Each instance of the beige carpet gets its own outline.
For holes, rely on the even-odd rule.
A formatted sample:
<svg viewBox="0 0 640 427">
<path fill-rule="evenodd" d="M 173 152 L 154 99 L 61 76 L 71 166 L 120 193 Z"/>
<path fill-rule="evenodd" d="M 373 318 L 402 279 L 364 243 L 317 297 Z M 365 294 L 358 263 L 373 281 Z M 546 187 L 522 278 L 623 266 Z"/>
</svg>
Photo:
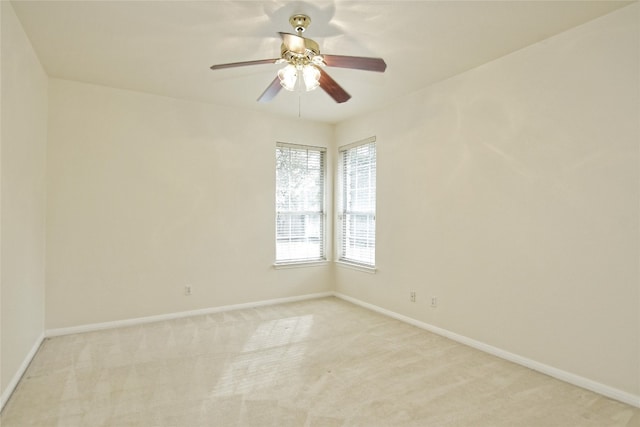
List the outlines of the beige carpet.
<svg viewBox="0 0 640 427">
<path fill-rule="evenodd" d="M 640 426 L 640 410 L 521 367 L 417 328 L 333 298 L 315 300 L 208 315 L 111 330 L 46 339 L 1 415 L 1 427 L 28 426 L 294 426 L 598 426 Z"/>
</svg>

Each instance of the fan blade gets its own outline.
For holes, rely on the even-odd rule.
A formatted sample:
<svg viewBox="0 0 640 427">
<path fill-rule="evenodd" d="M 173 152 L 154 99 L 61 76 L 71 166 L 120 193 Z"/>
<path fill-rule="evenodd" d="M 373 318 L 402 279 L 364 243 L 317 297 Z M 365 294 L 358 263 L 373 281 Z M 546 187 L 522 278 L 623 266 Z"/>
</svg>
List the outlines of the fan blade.
<svg viewBox="0 0 640 427">
<path fill-rule="evenodd" d="M 297 54 L 304 54 L 306 50 L 306 46 L 304 38 L 300 36 L 288 33 L 279 32 L 284 44 L 287 48 L 290 51 Z"/>
<path fill-rule="evenodd" d="M 324 71 L 322 69 L 318 68 L 320 72 L 320 80 L 319 78 L 320 87 L 328 94 L 338 103 L 343 103 L 349 100 L 351 97 L 339 84 Z"/>
<path fill-rule="evenodd" d="M 330 55 L 322 55 L 327 66 L 344 68 L 365 70 L 369 71 L 384 72 L 386 69 L 386 62 L 381 58 L 359 57 L 352 56 Z"/>
<path fill-rule="evenodd" d="M 279 77 L 276 77 L 266 89 L 260 96 L 257 100 L 259 102 L 268 102 L 274 98 L 282 88 Z"/>
<path fill-rule="evenodd" d="M 215 70 L 220 69 L 237 67 L 253 65 L 268 64 L 272 64 L 277 62 L 280 58 L 274 59 L 269 59 L 249 61 L 232 63 L 214 65 L 209 68 Z"/>
</svg>

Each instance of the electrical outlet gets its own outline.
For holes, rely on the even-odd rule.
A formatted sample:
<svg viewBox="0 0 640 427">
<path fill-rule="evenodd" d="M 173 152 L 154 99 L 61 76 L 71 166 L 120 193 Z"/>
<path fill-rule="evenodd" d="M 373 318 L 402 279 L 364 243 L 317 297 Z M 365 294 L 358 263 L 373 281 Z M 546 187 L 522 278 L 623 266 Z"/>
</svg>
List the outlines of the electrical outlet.
<svg viewBox="0 0 640 427">
<path fill-rule="evenodd" d="M 416 293 L 415 291 L 411 291 L 410 294 L 410 301 L 412 302 L 416 302 Z"/>
<path fill-rule="evenodd" d="M 192 293 L 192 286 L 190 285 L 186 285 L 184 288 L 184 295 L 186 296 L 190 296 Z"/>
<path fill-rule="evenodd" d="M 438 303 L 437 298 L 436 296 L 432 296 L 431 299 L 431 307 L 437 307 Z"/>
</svg>

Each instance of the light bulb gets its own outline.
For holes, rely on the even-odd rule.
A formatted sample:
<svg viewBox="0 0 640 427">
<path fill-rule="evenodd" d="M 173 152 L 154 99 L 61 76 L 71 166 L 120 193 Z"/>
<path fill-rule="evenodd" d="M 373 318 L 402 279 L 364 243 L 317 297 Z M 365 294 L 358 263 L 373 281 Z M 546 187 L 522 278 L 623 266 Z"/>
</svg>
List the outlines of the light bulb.
<svg viewBox="0 0 640 427">
<path fill-rule="evenodd" d="M 302 71 L 304 83 L 305 85 L 306 91 L 311 91 L 315 89 L 319 86 L 320 72 L 315 66 L 311 65 L 305 65 Z"/>
<path fill-rule="evenodd" d="M 295 89 L 297 78 L 297 71 L 294 65 L 289 64 L 278 71 L 278 76 L 280 80 L 280 83 L 285 90 L 294 91 Z"/>
</svg>

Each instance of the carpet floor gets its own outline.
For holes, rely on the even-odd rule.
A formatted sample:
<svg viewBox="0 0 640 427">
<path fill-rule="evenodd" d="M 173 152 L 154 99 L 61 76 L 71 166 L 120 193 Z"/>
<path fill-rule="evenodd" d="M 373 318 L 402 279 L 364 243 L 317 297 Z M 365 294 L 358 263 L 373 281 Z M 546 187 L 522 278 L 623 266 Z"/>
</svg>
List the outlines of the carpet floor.
<svg viewBox="0 0 640 427">
<path fill-rule="evenodd" d="M 334 298 L 321 299 L 212 314 L 115 329 L 50 338 L 45 340 L 0 416 L 1 427 L 48 426 L 177 426 L 482 426 L 570 427 L 640 426 L 640 409 L 598 395 L 415 327 Z"/>
</svg>

